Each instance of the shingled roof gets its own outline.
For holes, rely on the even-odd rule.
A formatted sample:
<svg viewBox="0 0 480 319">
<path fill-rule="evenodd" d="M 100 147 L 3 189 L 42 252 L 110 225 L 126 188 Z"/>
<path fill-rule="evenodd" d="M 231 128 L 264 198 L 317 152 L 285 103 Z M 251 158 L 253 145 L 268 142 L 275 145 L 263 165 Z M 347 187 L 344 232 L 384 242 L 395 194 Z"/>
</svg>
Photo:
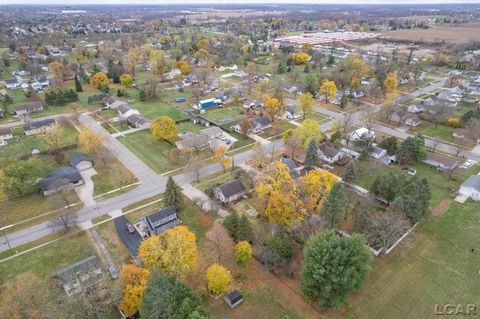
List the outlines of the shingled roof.
<svg viewBox="0 0 480 319">
<path fill-rule="evenodd" d="M 245 191 L 245 187 L 241 181 L 240 179 L 235 179 L 237 180 L 229 181 L 219 186 L 218 188 L 225 198 L 227 198 Z"/>
</svg>

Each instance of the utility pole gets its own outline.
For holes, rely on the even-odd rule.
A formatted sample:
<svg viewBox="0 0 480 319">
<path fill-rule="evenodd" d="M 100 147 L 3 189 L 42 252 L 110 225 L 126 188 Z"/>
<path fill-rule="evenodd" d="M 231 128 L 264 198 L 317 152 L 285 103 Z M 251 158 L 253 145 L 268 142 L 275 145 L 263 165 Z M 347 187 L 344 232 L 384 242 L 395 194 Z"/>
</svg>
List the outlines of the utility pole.
<svg viewBox="0 0 480 319">
<path fill-rule="evenodd" d="M 8 239 L 7 234 L 7 230 L 13 227 L 13 225 L 7 225 L 9 226 L 5 226 L 1 228 L 0 227 L 0 231 L 3 230 L 4 232 L 4 236 L 7 244 L 9 248 L 10 249 L 11 249 L 11 245 Z"/>
</svg>

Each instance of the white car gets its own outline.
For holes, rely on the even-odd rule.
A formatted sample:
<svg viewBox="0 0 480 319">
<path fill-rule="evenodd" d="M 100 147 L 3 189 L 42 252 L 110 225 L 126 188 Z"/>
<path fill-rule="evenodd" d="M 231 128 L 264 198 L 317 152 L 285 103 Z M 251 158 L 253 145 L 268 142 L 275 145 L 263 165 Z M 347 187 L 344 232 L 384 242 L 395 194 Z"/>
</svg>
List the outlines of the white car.
<svg viewBox="0 0 480 319">
<path fill-rule="evenodd" d="M 476 163 L 472 160 L 468 160 L 464 162 L 460 167 L 463 168 L 469 168 L 475 164 Z"/>
</svg>

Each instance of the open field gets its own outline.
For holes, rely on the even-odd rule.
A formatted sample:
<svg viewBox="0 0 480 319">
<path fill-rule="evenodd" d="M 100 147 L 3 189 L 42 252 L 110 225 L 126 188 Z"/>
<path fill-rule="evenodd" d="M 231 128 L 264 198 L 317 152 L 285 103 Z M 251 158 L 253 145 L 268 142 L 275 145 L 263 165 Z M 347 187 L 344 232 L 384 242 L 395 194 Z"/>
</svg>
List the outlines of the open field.
<svg viewBox="0 0 480 319">
<path fill-rule="evenodd" d="M 428 29 L 420 29 L 402 30 L 388 31 L 382 33 L 384 37 L 394 39 L 405 39 L 411 41 L 418 41 L 437 42 L 444 41 L 452 43 L 457 43 L 466 42 L 480 37 L 478 32 L 480 25 L 478 24 L 464 24 L 466 25 L 450 26 L 441 26 Z"/>
<path fill-rule="evenodd" d="M 463 205 L 454 202 L 447 211 L 438 217 L 431 216 L 424 220 L 408 238 L 388 256 L 375 259 L 372 272 L 365 287 L 357 293 L 351 295 L 349 300 L 352 306 L 347 309 L 344 317 L 353 319 L 370 318 L 439 318 L 434 313 L 434 304 L 474 304 L 479 300 L 480 294 L 477 286 L 479 273 L 480 254 L 477 235 L 480 230 L 478 220 L 478 212 L 479 204 L 471 201 Z"/>
</svg>

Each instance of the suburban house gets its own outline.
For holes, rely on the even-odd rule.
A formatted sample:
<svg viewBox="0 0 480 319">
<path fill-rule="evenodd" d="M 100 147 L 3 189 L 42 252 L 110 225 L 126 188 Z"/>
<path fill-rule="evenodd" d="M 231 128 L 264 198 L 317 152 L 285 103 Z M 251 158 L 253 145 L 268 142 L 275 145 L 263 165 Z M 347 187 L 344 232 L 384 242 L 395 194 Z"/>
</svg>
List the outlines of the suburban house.
<svg viewBox="0 0 480 319">
<path fill-rule="evenodd" d="M 460 187 L 459 192 L 460 195 L 466 197 L 466 198 L 470 198 L 476 201 L 480 201 L 480 175 L 473 175 L 468 178 L 468 179 L 464 181 Z"/>
<path fill-rule="evenodd" d="M 412 127 L 414 127 L 419 126 L 422 122 L 418 116 L 408 116 L 408 117 L 404 119 L 405 126 L 406 125 Z"/>
<path fill-rule="evenodd" d="M 369 131 L 367 128 L 361 127 L 363 128 L 360 128 L 348 133 L 347 135 L 349 140 L 354 141 L 358 140 L 358 139 L 362 138 L 362 136 L 370 137 L 374 138 L 375 137 L 375 133 L 373 131 Z"/>
<path fill-rule="evenodd" d="M 66 267 L 57 272 L 55 277 L 59 280 L 67 295 L 70 296 L 84 292 L 88 288 L 94 285 L 104 279 L 104 277 L 100 263 L 95 255 L 93 255 Z"/>
<path fill-rule="evenodd" d="M 427 159 L 422 161 L 425 163 L 431 166 L 447 171 L 449 171 L 455 168 L 458 164 L 458 160 L 451 158 L 445 157 L 438 154 L 429 152 L 427 155 Z"/>
<path fill-rule="evenodd" d="M 27 114 L 33 113 L 40 112 L 44 110 L 42 102 L 29 102 L 31 103 L 17 104 L 13 106 L 13 107 L 15 114 L 15 115 L 20 116 L 29 115 Z"/>
<path fill-rule="evenodd" d="M 405 115 L 403 112 L 399 112 L 395 111 L 396 112 L 392 112 L 389 116 L 389 120 L 396 123 L 397 124 L 399 124 L 403 122 L 403 119 Z"/>
<path fill-rule="evenodd" d="M 127 118 L 127 123 L 130 127 L 137 128 L 149 128 L 151 124 L 151 121 L 143 117 L 138 114 L 133 114 L 128 117 Z"/>
<path fill-rule="evenodd" d="M 57 192 L 63 189 L 75 186 L 81 186 L 84 182 L 80 174 L 79 170 L 73 167 L 60 167 L 47 175 L 44 179 L 42 179 L 37 182 L 44 196 L 48 196 Z"/>
<path fill-rule="evenodd" d="M 334 164 L 335 163 L 342 158 L 345 154 L 342 152 L 336 149 L 331 143 L 327 142 L 323 143 L 318 147 L 320 158 L 330 164 Z"/>
<path fill-rule="evenodd" d="M 176 141 L 175 143 L 176 147 L 180 150 L 188 148 L 191 148 L 197 150 L 205 148 L 209 146 L 209 142 L 210 140 L 208 136 L 204 134 L 195 132 L 187 132 L 183 134 L 180 135 L 181 139 L 180 141 Z"/>
<path fill-rule="evenodd" d="M 283 89 L 288 93 L 294 93 L 296 92 L 298 88 L 296 86 L 290 85 L 285 85 Z"/>
<path fill-rule="evenodd" d="M 288 106 L 285 112 L 285 118 L 291 120 L 298 119 L 302 117 L 302 115 L 297 113 L 296 112 L 296 108 L 292 106 Z"/>
<path fill-rule="evenodd" d="M 214 193 L 215 197 L 223 203 L 227 204 L 234 201 L 240 199 L 244 195 L 246 190 L 243 184 L 239 178 L 235 180 L 226 182 L 219 186 L 214 189 Z"/>
<path fill-rule="evenodd" d="M 92 168 L 92 161 L 88 155 L 81 153 L 74 153 L 74 154 L 70 156 L 69 161 L 70 166 L 75 168 L 80 171 L 86 170 L 87 169 Z"/>
<path fill-rule="evenodd" d="M 355 89 L 357 90 L 353 90 L 352 95 L 355 98 L 361 98 L 365 96 L 366 95 L 364 90 L 362 89 Z"/>
<path fill-rule="evenodd" d="M 44 88 L 49 86 L 49 81 L 47 77 L 43 75 L 44 76 L 39 76 L 35 78 L 36 82 L 39 84 L 43 87 L 44 87 Z"/>
<path fill-rule="evenodd" d="M 234 290 L 228 294 L 223 298 L 225 303 L 231 308 L 233 308 L 237 306 L 243 302 L 243 297 L 241 293 L 237 290 Z"/>
<path fill-rule="evenodd" d="M 44 120 L 32 121 L 31 123 L 23 125 L 24 133 L 24 134 L 28 136 L 31 135 L 41 134 L 50 132 L 56 124 L 55 119 L 42 119 Z"/>
<path fill-rule="evenodd" d="M 11 79 L 13 80 L 4 80 L 4 84 L 7 89 L 11 89 L 18 88 L 20 87 L 20 83 L 15 79 Z"/>
<path fill-rule="evenodd" d="M 369 151 L 369 155 L 376 159 L 379 159 L 387 155 L 387 151 L 385 149 L 378 147 L 375 143 L 372 147 L 370 153 Z"/>
<path fill-rule="evenodd" d="M 13 138 L 12 129 L 8 127 L 0 127 L 0 140 L 7 140 Z"/>
<path fill-rule="evenodd" d="M 134 114 L 135 114 L 139 115 L 139 111 L 130 107 L 124 103 L 117 107 L 117 112 L 120 118 L 126 119 L 130 116 Z"/>
<path fill-rule="evenodd" d="M 423 106 L 419 103 L 415 104 L 408 105 L 407 112 L 417 114 L 423 112 L 424 110 Z"/>
<path fill-rule="evenodd" d="M 254 133 L 258 133 L 263 131 L 264 130 L 272 127 L 272 123 L 270 119 L 264 116 L 262 117 L 256 118 L 252 120 L 251 125 L 251 131 Z"/>
<path fill-rule="evenodd" d="M 298 167 L 294 160 L 292 158 L 288 157 L 281 157 L 280 160 L 280 162 L 284 164 L 289 168 L 289 172 L 291 176 L 291 177 L 295 179 L 300 177 L 300 175 L 299 170 L 303 167 Z"/>
<path fill-rule="evenodd" d="M 170 71 L 164 74 L 164 76 L 163 76 L 165 81 L 170 81 L 172 80 L 176 77 L 181 75 L 181 71 L 179 69 L 175 68 Z"/>
<path fill-rule="evenodd" d="M 118 101 L 118 98 L 117 98 L 113 96 L 107 96 L 109 97 L 105 97 L 102 101 L 102 105 L 106 107 L 110 108 L 110 107 L 114 102 Z"/>
<path fill-rule="evenodd" d="M 141 223 L 144 230 L 149 236 L 156 235 L 160 234 L 166 230 L 174 227 L 182 223 L 178 217 L 176 211 L 173 207 L 165 207 L 154 213 L 141 218 Z"/>
</svg>

